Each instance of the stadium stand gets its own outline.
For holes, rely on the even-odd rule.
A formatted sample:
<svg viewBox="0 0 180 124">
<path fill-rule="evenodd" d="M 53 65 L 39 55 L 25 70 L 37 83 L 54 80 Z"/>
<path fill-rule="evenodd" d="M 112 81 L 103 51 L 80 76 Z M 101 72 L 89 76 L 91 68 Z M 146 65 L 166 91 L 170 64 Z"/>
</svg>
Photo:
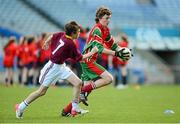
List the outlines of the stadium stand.
<svg viewBox="0 0 180 124">
<path fill-rule="evenodd" d="M 70 19 L 80 20 L 78 21 L 84 26 L 91 26 L 92 21 L 88 20 L 93 20 L 94 14 L 94 10 L 98 7 L 103 5 L 107 6 L 112 9 L 113 14 L 111 27 L 113 28 L 123 26 L 145 26 L 168 27 L 172 27 L 174 23 L 172 22 L 171 17 L 167 16 L 167 12 L 171 13 L 176 11 L 177 10 L 173 9 L 166 10 L 168 9 L 163 9 L 163 3 L 161 7 L 159 4 L 159 1 L 157 0 L 157 5 L 150 4 L 146 5 L 140 5 L 135 1 L 137 0 L 127 0 L 129 1 L 123 0 L 119 1 L 117 0 L 113 0 L 113 2 L 110 0 L 105 0 L 107 1 L 101 0 L 87 0 L 83 1 L 79 0 L 75 0 L 61 1 L 55 0 L 52 2 L 48 0 L 27 0 L 44 11 L 63 24 Z M 164 4 L 169 6 L 170 9 L 172 4 Z M 174 17 L 178 16 L 178 15 L 174 13 Z M 76 14 L 73 13 L 78 13 L 78 17 Z"/>
<path fill-rule="evenodd" d="M 177 37 L 180 33 L 180 30 L 176 28 L 177 23 L 176 23 L 170 19 L 173 17 L 167 16 L 167 13 L 171 14 L 173 12 L 173 16 L 175 19 L 178 15 L 176 8 L 177 8 L 179 4 L 178 0 L 174 2 L 162 0 L 162 4 L 157 0 L 152 4 L 140 4 L 135 0 L 127 0 L 129 1 L 123 0 L 119 1 L 117 0 L 113 0 L 113 2 L 110 0 L 105 1 L 103 0 L 95 1 L 97 0 L 75 0 L 61 1 L 55 0 L 52 2 L 48 0 L 26 0 L 38 8 L 43 11 L 56 20 L 61 24 L 66 24 L 64 23 L 72 19 L 77 20 L 82 26 L 87 27 L 91 27 L 92 24 L 94 24 L 94 11 L 98 7 L 103 5 L 107 6 L 112 9 L 113 14 L 112 19 L 110 26 L 113 32 L 116 32 L 121 30 L 131 36 L 132 35 L 136 39 L 137 37 L 137 48 L 144 49 L 164 50 L 167 48 L 169 48 L 169 44 L 164 42 L 162 35 L 167 36 L 170 32 L 171 36 Z M 144 27 L 144 30 L 151 30 L 151 34 L 149 34 L 148 39 L 142 39 L 140 42 L 136 35 L 139 30 L 139 27 Z M 173 50 L 172 48 L 175 50 L 180 49 L 174 43 L 174 47 L 172 47 L 168 50 Z M 154 45 L 154 42 L 158 42 L 157 45 Z M 151 26 L 155 29 L 150 29 Z M 180 41 L 180 38 L 175 39 Z M 177 4 L 174 9 L 175 3 Z M 129 30 L 125 30 L 129 27 Z M 132 27 L 136 27 L 133 30 Z M 170 39 L 174 40 L 174 38 Z M 153 34 L 153 36 L 150 35 Z"/>
<path fill-rule="evenodd" d="M 1 14 L 0 22 L 0 26 L 5 27 L 9 29 L 13 30 L 19 33 L 26 35 L 35 34 L 39 34 L 43 32 L 52 32 L 60 30 L 50 22 L 49 22 L 44 18 L 39 15 L 34 11 L 30 8 L 29 8 L 20 1 L 18 0 L 0 0 L 0 16 Z"/>
<path fill-rule="evenodd" d="M 76 1 L 74 0 L 67 0 L 69 1 L 63 0 L 64 1 L 55 0 L 51 1 L 47 0 L 26 0 L 35 6 L 39 8 L 46 13 L 56 20 L 60 23 L 64 25 L 67 21 L 73 20 L 77 20 L 82 26 L 87 27 L 88 27 L 91 22 L 89 19 L 89 17 L 88 13 L 84 12 L 87 10 L 82 8 L 82 5 L 78 5 Z"/>
</svg>

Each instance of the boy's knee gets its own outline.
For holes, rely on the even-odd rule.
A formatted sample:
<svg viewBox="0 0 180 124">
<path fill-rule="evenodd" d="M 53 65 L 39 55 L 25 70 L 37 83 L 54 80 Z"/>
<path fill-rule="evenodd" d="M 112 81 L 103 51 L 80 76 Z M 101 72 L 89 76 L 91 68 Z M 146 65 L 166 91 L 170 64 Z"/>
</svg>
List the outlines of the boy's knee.
<svg viewBox="0 0 180 124">
<path fill-rule="evenodd" d="M 80 80 L 75 83 L 75 87 L 81 87 L 82 85 L 82 81 Z"/>
<path fill-rule="evenodd" d="M 46 93 L 46 91 L 44 90 L 38 90 L 37 92 L 39 96 L 44 96 Z"/>
<path fill-rule="evenodd" d="M 43 91 L 39 94 L 42 96 L 44 96 L 46 93 L 46 91 Z"/>
<path fill-rule="evenodd" d="M 107 77 L 107 81 L 108 83 L 112 83 L 114 79 L 112 75 L 108 75 Z"/>
</svg>

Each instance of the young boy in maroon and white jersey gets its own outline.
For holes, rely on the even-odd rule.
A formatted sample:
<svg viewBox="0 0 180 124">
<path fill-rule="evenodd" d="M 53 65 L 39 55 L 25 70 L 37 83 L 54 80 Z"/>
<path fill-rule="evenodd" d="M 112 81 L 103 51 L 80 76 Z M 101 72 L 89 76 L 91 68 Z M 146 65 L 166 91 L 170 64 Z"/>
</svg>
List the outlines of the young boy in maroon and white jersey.
<svg viewBox="0 0 180 124">
<path fill-rule="evenodd" d="M 51 84 L 56 82 L 57 80 L 62 79 L 69 81 L 74 87 L 74 91 L 72 103 L 72 109 L 71 114 L 73 115 L 87 113 L 88 111 L 81 109 L 78 104 L 79 102 L 79 98 L 80 90 L 82 83 L 82 82 L 65 64 L 65 60 L 69 58 L 70 58 L 76 61 L 79 61 L 83 59 L 91 56 L 98 51 L 97 47 L 96 47 L 86 54 L 82 55 L 77 49 L 73 41 L 75 38 L 76 40 L 78 36 L 80 31 L 79 26 L 75 21 L 71 21 L 65 25 L 65 32 L 61 32 L 55 33 L 49 36 L 46 40 L 43 46 L 44 49 L 48 49 L 49 44 L 51 41 L 51 49 L 52 51 L 49 62 L 45 65 L 41 71 L 40 78 L 39 76 L 39 81 L 41 85 L 38 90 L 35 91 L 28 96 L 24 101 L 19 104 L 16 105 L 16 117 L 18 118 L 22 118 L 23 113 L 25 109 L 26 108 L 27 108 L 29 104 L 41 96 L 45 95 L 48 88 Z"/>
</svg>

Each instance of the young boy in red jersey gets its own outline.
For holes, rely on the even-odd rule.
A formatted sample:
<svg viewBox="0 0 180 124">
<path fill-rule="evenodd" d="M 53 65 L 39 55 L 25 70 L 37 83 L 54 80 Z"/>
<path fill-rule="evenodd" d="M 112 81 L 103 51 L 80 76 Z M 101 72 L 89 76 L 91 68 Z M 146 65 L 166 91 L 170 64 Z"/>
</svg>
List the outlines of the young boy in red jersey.
<svg viewBox="0 0 180 124">
<path fill-rule="evenodd" d="M 86 101 L 87 101 L 85 94 L 89 94 L 92 90 L 105 86 L 111 83 L 113 79 L 113 76 L 103 67 L 97 63 L 96 62 L 99 53 L 100 56 L 101 54 L 102 53 L 115 56 L 116 56 L 122 59 L 122 60 L 126 60 L 130 59 L 131 53 L 127 52 L 124 52 L 124 49 L 120 48 L 116 42 L 115 44 L 115 42 L 111 34 L 110 35 L 110 30 L 108 27 L 108 25 L 110 21 L 112 12 L 111 11 L 111 10 L 105 7 L 101 7 L 97 9 L 96 14 L 95 20 L 96 22 L 95 26 L 91 29 L 89 36 L 87 40 L 85 48 L 83 52 L 83 54 L 85 54 L 89 52 L 94 46 L 98 47 L 98 53 L 97 53 L 90 57 L 83 59 L 82 63 L 81 61 L 82 73 L 83 71 L 82 77 L 81 77 L 84 83 L 84 85 L 81 90 L 80 98 L 82 102 L 86 105 L 88 105 Z M 65 115 L 70 112 L 72 107 L 72 103 L 69 103 L 64 109 L 62 112 L 62 115 Z"/>
<path fill-rule="evenodd" d="M 86 58 L 91 56 L 98 51 L 97 47 L 95 47 L 90 51 L 86 54 L 82 55 L 77 49 L 73 41 L 75 38 L 76 40 L 80 32 L 79 25 L 74 21 L 71 22 L 66 24 L 65 27 L 65 32 L 61 32 L 55 33 L 49 36 L 43 45 L 44 49 L 48 49 L 49 44 L 51 41 L 51 49 L 52 51 L 49 62 L 45 65 L 41 71 L 40 78 L 39 76 L 39 81 L 41 85 L 38 90 L 35 91 L 28 96 L 24 101 L 19 104 L 16 105 L 16 117 L 18 118 L 22 118 L 23 113 L 25 109 L 26 108 L 27 108 L 29 104 L 38 98 L 46 94 L 46 92 L 51 84 L 56 82 L 57 80 L 62 79 L 69 81 L 74 87 L 74 91 L 72 103 L 72 109 L 71 113 L 72 115 L 76 115 L 78 113 L 82 114 L 87 112 L 79 107 L 78 102 L 79 104 L 79 98 L 80 90 L 82 83 L 82 82 L 65 64 L 65 59 L 66 61 L 69 57 L 70 58 L 76 61 L 79 61 Z"/>
</svg>

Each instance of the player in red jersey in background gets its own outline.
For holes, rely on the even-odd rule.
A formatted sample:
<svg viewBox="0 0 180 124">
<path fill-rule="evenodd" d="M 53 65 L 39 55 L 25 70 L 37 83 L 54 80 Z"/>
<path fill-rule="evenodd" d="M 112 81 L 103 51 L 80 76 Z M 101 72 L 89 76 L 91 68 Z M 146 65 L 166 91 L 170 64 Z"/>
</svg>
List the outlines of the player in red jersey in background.
<svg viewBox="0 0 180 124">
<path fill-rule="evenodd" d="M 118 77 L 115 79 L 117 79 L 114 85 L 119 89 L 123 89 L 127 87 L 127 67 L 128 61 L 123 61 L 117 58 L 118 57 L 109 56 L 109 68 L 114 75 L 114 77 Z M 129 41 L 128 40 L 126 35 L 125 34 L 121 34 L 121 39 L 123 40 L 119 41 L 118 45 L 121 47 L 125 47 L 128 48 Z M 122 81 L 122 83 L 119 82 Z"/>
<path fill-rule="evenodd" d="M 48 33 L 42 33 L 38 40 L 37 45 L 39 53 L 39 55 L 36 69 L 38 73 L 38 77 L 40 74 L 41 67 L 42 69 L 43 67 L 49 60 L 51 54 L 51 50 L 50 46 L 47 50 L 43 49 L 43 45 L 46 39 L 45 38 L 47 37 Z M 38 79 L 36 83 L 36 85 L 39 85 Z"/>
<path fill-rule="evenodd" d="M 19 63 L 21 63 L 22 67 L 22 85 L 24 85 L 28 84 L 28 80 L 29 66 L 30 61 L 29 63 L 29 61 L 30 47 L 29 47 L 27 39 L 29 38 L 25 37 L 24 36 L 24 40 L 20 43 L 18 47 L 18 51 L 17 54 L 19 59 Z"/>
<path fill-rule="evenodd" d="M 40 54 L 38 60 L 39 66 L 42 67 L 48 62 L 51 54 L 51 50 L 50 47 L 46 50 L 45 51 L 42 47 L 45 41 L 45 39 L 48 34 L 49 33 L 43 33 L 40 38 L 38 42 L 38 47 L 40 50 Z"/>
<path fill-rule="evenodd" d="M 36 75 L 36 73 L 37 69 L 36 71 L 38 56 L 39 58 L 39 53 L 36 41 L 36 38 L 33 36 L 31 36 L 27 39 L 29 52 L 28 57 L 28 62 L 27 66 L 28 70 L 28 74 L 27 85 L 31 85 L 35 84 L 34 79 Z"/>
<path fill-rule="evenodd" d="M 25 37 L 23 35 L 21 38 L 20 36 L 19 43 L 17 49 L 17 66 L 19 71 L 18 78 L 19 84 L 24 84 L 23 81 L 24 80 L 23 77 L 23 73 L 24 73 L 23 69 L 25 64 L 24 59 L 25 58 L 26 60 L 27 56 L 23 54 L 25 54 L 25 46 L 26 42 L 27 42 Z"/>
<path fill-rule="evenodd" d="M 61 79 L 69 81 L 74 87 L 74 91 L 72 103 L 72 109 L 71 113 L 72 115 L 87 113 L 87 111 L 80 108 L 78 104 L 79 102 L 79 98 L 80 90 L 82 83 L 82 82 L 65 64 L 65 59 L 66 61 L 69 57 L 70 58 L 76 61 L 79 61 L 83 59 L 91 56 L 98 51 L 97 47 L 95 47 L 90 51 L 86 54 L 82 55 L 77 49 L 73 41 L 75 38 L 76 40 L 78 36 L 80 31 L 78 24 L 74 21 L 71 21 L 65 25 L 65 32 L 61 32 L 55 33 L 49 36 L 43 45 L 44 49 L 48 49 L 49 43 L 50 41 L 52 45 L 50 45 L 52 52 L 51 51 L 50 61 L 45 65 L 41 71 L 40 78 L 39 76 L 39 81 L 41 85 L 38 90 L 35 91 L 28 96 L 24 101 L 19 104 L 16 105 L 16 117 L 18 118 L 22 118 L 23 113 L 26 107 L 27 109 L 28 105 L 38 98 L 46 94 L 46 92 L 51 84 L 56 82 L 56 81 Z"/>
<path fill-rule="evenodd" d="M 94 46 L 98 47 L 98 53 L 97 53 L 90 57 L 83 59 L 82 63 L 81 61 L 82 72 L 83 70 L 82 78 L 84 85 L 82 88 L 80 96 L 81 101 L 86 105 L 88 105 L 86 101 L 87 101 L 85 94 L 89 94 L 92 90 L 105 86 L 111 83 L 113 79 L 113 76 L 103 67 L 97 63 L 96 62 L 99 53 L 100 56 L 103 53 L 110 55 L 116 56 L 124 60 L 128 60 L 130 57 L 130 55 L 131 53 L 124 52 L 125 49 L 121 49 L 115 41 L 110 33 L 110 28 L 109 30 L 108 25 L 110 21 L 112 12 L 111 11 L 111 10 L 105 7 L 101 7 L 97 9 L 96 14 L 95 20 L 96 22 L 95 26 L 91 29 L 89 36 L 87 40 L 85 48 L 83 52 L 83 54 L 85 54 L 89 52 Z M 65 115 L 71 112 L 72 105 L 70 102 L 64 109 L 62 112 L 62 115 Z"/>
<path fill-rule="evenodd" d="M 14 37 L 10 37 L 9 41 L 8 42 L 4 47 L 4 51 L 3 64 L 5 68 L 5 82 L 6 86 L 13 85 L 13 73 L 14 63 L 14 59 L 16 55 L 17 46 L 15 42 L 16 40 L 16 38 Z"/>
<path fill-rule="evenodd" d="M 127 67 L 128 61 L 124 61 L 118 60 L 119 62 L 120 68 L 121 66 L 121 71 L 122 85 L 118 85 L 117 88 L 119 89 L 128 87 L 127 86 L 127 76 L 128 72 L 127 71 Z M 126 35 L 123 35 L 121 36 L 122 40 L 119 44 L 120 47 L 127 47 L 128 49 L 129 42 Z"/>
</svg>

